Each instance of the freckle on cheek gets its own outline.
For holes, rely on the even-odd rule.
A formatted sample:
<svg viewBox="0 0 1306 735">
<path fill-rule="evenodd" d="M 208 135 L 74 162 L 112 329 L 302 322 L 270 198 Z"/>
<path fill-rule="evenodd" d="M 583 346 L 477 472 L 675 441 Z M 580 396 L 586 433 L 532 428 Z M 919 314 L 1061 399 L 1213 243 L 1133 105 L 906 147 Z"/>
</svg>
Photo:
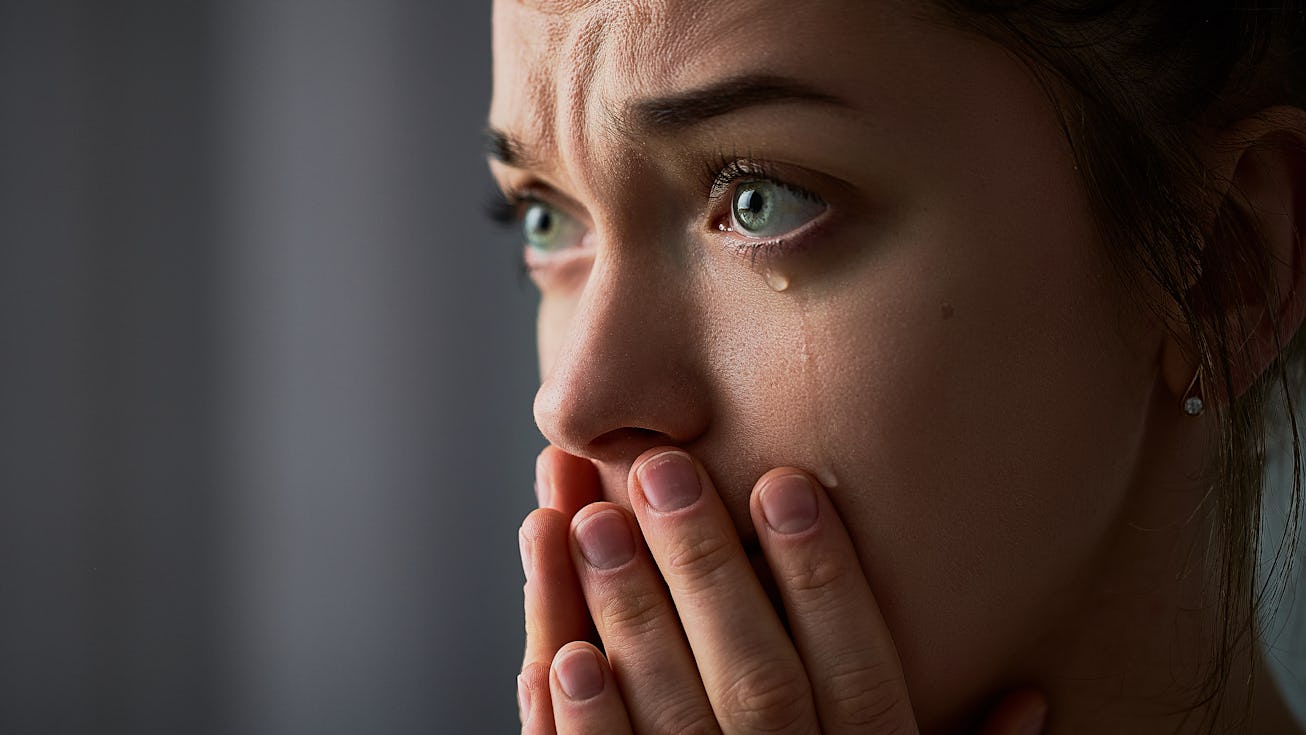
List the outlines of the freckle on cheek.
<svg viewBox="0 0 1306 735">
<path fill-rule="evenodd" d="M 955 311 L 954 307 L 949 303 L 943 303 L 941 307 L 941 316 L 943 320 L 948 320 L 954 317 Z"/>
</svg>

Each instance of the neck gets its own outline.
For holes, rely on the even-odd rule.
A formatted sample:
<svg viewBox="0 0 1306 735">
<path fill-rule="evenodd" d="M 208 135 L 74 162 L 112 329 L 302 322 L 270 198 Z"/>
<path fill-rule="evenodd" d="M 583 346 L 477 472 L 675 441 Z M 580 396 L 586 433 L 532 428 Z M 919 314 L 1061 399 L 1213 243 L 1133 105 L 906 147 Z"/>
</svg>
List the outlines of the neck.
<svg viewBox="0 0 1306 735">
<path fill-rule="evenodd" d="M 1139 457 L 1159 458 L 1151 467 L 1140 463 L 1135 482 L 1117 517 L 1114 532 L 1078 583 L 1082 593 L 1068 601 L 1038 644 L 1027 676 L 1049 696 L 1049 733 L 1169 733 L 1248 732 L 1299 733 L 1270 676 L 1260 667 L 1257 640 L 1250 623 L 1252 611 L 1247 593 L 1235 593 L 1228 604 L 1220 573 L 1224 542 L 1216 531 L 1218 511 L 1208 478 L 1193 479 L 1195 472 L 1175 472 L 1175 468 L 1201 468 L 1208 422 L 1178 416 L 1146 434 L 1151 438 Z"/>
</svg>

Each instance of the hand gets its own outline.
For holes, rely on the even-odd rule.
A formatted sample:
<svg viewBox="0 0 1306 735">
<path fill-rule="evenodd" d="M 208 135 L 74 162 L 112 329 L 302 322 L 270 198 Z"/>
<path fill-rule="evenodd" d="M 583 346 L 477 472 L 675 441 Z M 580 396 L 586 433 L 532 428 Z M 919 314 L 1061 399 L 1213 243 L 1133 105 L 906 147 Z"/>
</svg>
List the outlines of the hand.
<svg viewBox="0 0 1306 735">
<path fill-rule="evenodd" d="M 792 468 L 777 468 L 760 477 L 750 499 L 750 510 L 765 559 L 775 579 L 789 624 L 787 632 L 756 576 L 727 513 L 703 468 L 682 451 L 666 448 L 648 451 L 635 461 L 629 481 L 631 511 L 601 501 L 598 476 L 590 463 L 550 447 L 541 455 L 536 478 L 544 507 L 528 516 L 521 533 L 526 575 L 527 646 L 519 688 L 525 734 L 640 732 L 826 732 L 918 732 L 898 656 L 848 536 L 824 490 L 811 476 Z M 1005 698 L 988 717 L 981 731 L 990 735 L 1040 733 L 1046 706 L 1039 694 L 1023 690 Z M 602 641 L 603 653 L 588 641 Z"/>
</svg>

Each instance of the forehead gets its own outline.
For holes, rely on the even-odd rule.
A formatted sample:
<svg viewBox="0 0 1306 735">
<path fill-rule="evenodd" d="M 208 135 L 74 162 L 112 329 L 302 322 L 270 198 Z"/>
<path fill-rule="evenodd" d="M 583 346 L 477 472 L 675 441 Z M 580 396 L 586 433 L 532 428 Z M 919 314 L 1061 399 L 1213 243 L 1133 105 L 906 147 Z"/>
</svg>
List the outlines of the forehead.
<svg viewBox="0 0 1306 735">
<path fill-rule="evenodd" d="M 491 124 L 545 149 L 567 144 L 568 137 L 579 145 L 629 100 L 703 86 L 726 75 L 799 75 L 816 70 L 828 81 L 847 77 L 855 87 L 858 61 L 875 38 L 890 38 L 906 16 L 898 3 L 885 0 L 791 2 L 785 0 L 496 0 L 494 15 L 494 94 L 490 115 Z"/>
<path fill-rule="evenodd" d="M 682 63 L 692 55 L 687 50 L 701 44 L 711 14 L 700 7 L 709 3 L 675 0 L 496 0 L 494 15 L 494 96 L 490 120 L 501 122 L 539 144 L 549 144 L 556 127 L 567 127 L 558 115 L 565 115 L 578 124 L 588 109 L 606 107 L 618 88 L 634 94 L 672 85 L 676 59 Z"/>
</svg>

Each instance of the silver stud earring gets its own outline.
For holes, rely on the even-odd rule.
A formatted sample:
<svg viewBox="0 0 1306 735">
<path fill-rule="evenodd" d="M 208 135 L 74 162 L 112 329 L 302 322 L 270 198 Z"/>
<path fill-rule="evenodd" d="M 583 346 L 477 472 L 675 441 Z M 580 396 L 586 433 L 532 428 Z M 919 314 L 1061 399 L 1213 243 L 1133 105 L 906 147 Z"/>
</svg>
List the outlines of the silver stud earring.
<svg viewBox="0 0 1306 735">
<path fill-rule="evenodd" d="M 1185 396 L 1182 405 L 1182 409 L 1185 414 L 1189 416 L 1194 417 L 1201 415 L 1204 411 L 1204 401 L 1201 394 L 1201 368 L 1199 367 L 1184 395 Z"/>
</svg>

